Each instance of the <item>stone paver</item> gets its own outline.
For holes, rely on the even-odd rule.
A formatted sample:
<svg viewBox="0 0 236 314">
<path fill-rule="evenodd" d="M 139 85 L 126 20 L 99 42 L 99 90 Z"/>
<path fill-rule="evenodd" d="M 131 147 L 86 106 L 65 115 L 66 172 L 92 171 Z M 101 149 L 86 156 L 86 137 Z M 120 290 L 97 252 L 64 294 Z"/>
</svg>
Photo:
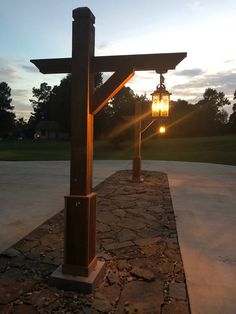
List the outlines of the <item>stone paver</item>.
<svg viewBox="0 0 236 314">
<path fill-rule="evenodd" d="M 99 224 L 106 225 L 97 231 L 97 252 L 99 259 L 106 260 L 106 273 L 103 283 L 96 290 L 94 296 L 90 295 L 86 296 L 70 291 L 61 291 L 48 286 L 48 279 L 50 275 L 62 261 L 63 253 L 63 211 L 53 217 L 17 243 L 14 247 L 3 252 L 0 256 L 0 311 L 11 313 L 35 313 L 144 313 L 164 313 L 172 305 L 173 313 L 182 313 L 178 309 L 188 309 L 188 303 L 183 266 L 175 226 L 175 219 L 169 192 L 167 176 L 163 173 L 151 172 L 144 172 L 145 183 L 139 184 L 130 181 L 131 171 L 120 171 L 107 179 L 97 187 L 97 217 Z M 124 215 L 118 217 L 119 224 L 114 225 L 112 218 L 116 219 L 116 204 L 124 209 Z M 130 235 L 129 230 L 135 235 L 134 239 L 127 240 L 120 235 L 125 234 Z M 104 223 L 102 218 L 106 217 L 106 212 L 109 218 Z M 136 220 L 140 222 L 136 224 L 127 222 Z M 143 196 L 145 197 L 146 204 L 143 208 Z M 129 203 L 130 194 L 133 198 L 133 202 Z M 137 217 L 134 211 L 129 210 L 137 208 Z M 160 197 L 155 199 L 155 194 Z"/>
</svg>

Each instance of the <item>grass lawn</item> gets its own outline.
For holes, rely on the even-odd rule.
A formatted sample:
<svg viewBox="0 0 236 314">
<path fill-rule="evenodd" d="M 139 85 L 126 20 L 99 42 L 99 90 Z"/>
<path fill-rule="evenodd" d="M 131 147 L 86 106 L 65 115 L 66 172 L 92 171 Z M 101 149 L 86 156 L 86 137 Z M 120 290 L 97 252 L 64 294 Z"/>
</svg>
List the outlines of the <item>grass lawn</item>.
<svg viewBox="0 0 236 314">
<path fill-rule="evenodd" d="M 179 161 L 202 162 L 217 163 L 221 164 L 236 165 L 236 136 L 219 136 L 217 137 L 186 138 L 167 139 L 155 139 L 145 143 L 143 146 L 143 159 L 174 160 Z"/>
<path fill-rule="evenodd" d="M 163 160 L 189 161 L 198 162 L 205 162 L 227 164 L 232 165 L 236 165 L 236 136 L 222 136 L 218 137 L 188 138 L 156 138 L 145 142 L 142 146 L 142 159 Z M 33 160 L 68 160 L 70 156 L 70 143 L 63 141 L 47 141 L 43 140 L 39 141 L 31 140 L 25 140 L 21 141 L 0 141 L 0 160 L 10 160 L 14 161 Z M 119 145 L 113 145 L 104 141 L 96 141 L 94 149 L 94 159 L 133 159 L 132 142 L 126 142 Z"/>
<path fill-rule="evenodd" d="M 40 141 L 36 140 L 25 140 L 19 141 L 15 140 L 13 141 L 0 141 L 0 160 L 18 161 L 41 160 L 65 160 L 69 159 L 69 154 L 70 146 L 69 142 L 57 141 L 50 141 L 44 140 Z"/>
</svg>

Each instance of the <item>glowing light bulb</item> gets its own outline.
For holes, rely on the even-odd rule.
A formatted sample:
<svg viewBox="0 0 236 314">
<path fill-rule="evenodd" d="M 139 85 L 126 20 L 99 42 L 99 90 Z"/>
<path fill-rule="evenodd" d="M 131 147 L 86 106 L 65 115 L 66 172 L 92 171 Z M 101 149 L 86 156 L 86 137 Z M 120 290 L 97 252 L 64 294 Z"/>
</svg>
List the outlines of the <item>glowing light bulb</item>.
<svg viewBox="0 0 236 314">
<path fill-rule="evenodd" d="M 164 126 L 160 126 L 158 131 L 159 131 L 160 134 L 162 134 L 166 133 L 166 127 Z"/>
</svg>

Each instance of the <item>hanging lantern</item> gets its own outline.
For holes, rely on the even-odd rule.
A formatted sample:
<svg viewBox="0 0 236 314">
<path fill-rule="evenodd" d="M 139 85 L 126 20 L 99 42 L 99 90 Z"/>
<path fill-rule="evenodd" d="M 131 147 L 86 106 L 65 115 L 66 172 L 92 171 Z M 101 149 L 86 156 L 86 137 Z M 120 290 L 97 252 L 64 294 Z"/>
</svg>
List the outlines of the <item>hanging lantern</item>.
<svg viewBox="0 0 236 314">
<path fill-rule="evenodd" d="M 164 77 L 160 72 L 160 83 L 157 87 L 155 91 L 151 94 L 152 96 L 152 116 L 153 118 L 164 117 L 168 117 L 169 115 L 169 107 L 170 97 L 171 93 L 168 92 L 164 84 Z"/>
</svg>

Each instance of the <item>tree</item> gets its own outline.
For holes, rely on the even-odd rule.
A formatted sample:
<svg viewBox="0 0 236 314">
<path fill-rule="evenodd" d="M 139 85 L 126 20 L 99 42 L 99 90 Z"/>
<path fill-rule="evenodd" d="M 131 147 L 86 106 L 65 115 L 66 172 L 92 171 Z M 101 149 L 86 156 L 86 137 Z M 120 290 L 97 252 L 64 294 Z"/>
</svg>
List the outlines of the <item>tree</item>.
<svg viewBox="0 0 236 314">
<path fill-rule="evenodd" d="M 32 114 L 36 125 L 39 121 L 46 119 L 44 120 L 49 120 L 51 119 L 51 115 L 50 100 L 52 91 L 52 87 L 50 86 L 45 82 L 44 82 L 42 83 L 41 83 L 39 88 L 37 88 L 33 87 L 32 91 L 34 99 L 30 99 L 30 103 L 31 102 L 33 107 L 34 113 Z"/>
<path fill-rule="evenodd" d="M 71 76 L 70 74 L 61 80 L 61 81 L 59 86 L 55 86 L 52 90 L 50 102 L 51 106 L 52 120 L 56 121 L 62 130 L 67 131 L 65 132 L 70 132 L 70 115 L 71 93 Z"/>
<path fill-rule="evenodd" d="M 103 74 L 101 72 L 97 72 L 96 74 L 95 72 L 94 81 L 94 86 L 95 90 L 100 87 L 101 87 L 101 86 L 103 83 Z"/>
<path fill-rule="evenodd" d="M 10 110 L 14 110 L 12 109 L 15 107 L 11 106 L 12 99 L 11 98 L 11 90 L 10 88 L 6 82 L 1 82 L 0 85 L 0 108 L 1 112 L 3 110 L 7 111 Z"/>
<path fill-rule="evenodd" d="M 27 137 L 28 133 L 28 125 L 24 118 L 22 117 L 20 118 L 18 118 L 15 122 L 15 133 L 17 137 L 23 138 Z"/>
<path fill-rule="evenodd" d="M 34 112 L 33 112 L 31 117 L 30 122 L 31 129 L 34 129 L 38 122 L 42 120 L 52 120 L 57 122 L 61 129 L 65 131 L 70 132 L 70 116 L 71 94 L 71 73 L 64 78 L 63 78 L 58 86 L 56 84 L 53 88 L 45 82 L 40 84 L 40 88 L 33 88 L 32 90 L 34 99 L 29 99 L 32 104 Z M 95 88 L 98 88 L 102 83 L 102 73 L 96 73 L 94 79 Z"/>
<path fill-rule="evenodd" d="M 123 87 L 112 99 L 110 102 L 110 107 L 112 108 L 113 116 L 114 116 L 117 123 L 123 120 L 125 116 L 132 116 L 134 113 L 134 109 L 136 98 L 135 100 L 135 95 L 133 91 L 130 87 Z"/>
<path fill-rule="evenodd" d="M 127 128 L 128 120 L 134 116 L 136 99 L 133 90 L 129 87 L 123 87 L 111 100 L 106 110 L 109 111 L 110 120 L 109 135 L 111 141 L 116 144 L 122 141 L 131 137 L 133 133 L 131 128 Z"/>
<path fill-rule="evenodd" d="M 236 103 L 234 103 L 232 108 L 233 110 L 233 111 L 229 118 L 228 128 L 230 133 L 236 134 Z M 236 89 L 234 93 L 234 98 L 232 99 L 236 100 Z"/>
<path fill-rule="evenodd" d="M 196 107 L 193 105 L 184 100 L 180 99 L 176 100 L 178 101 L 171 101 L 170 104 L 170 116 L 168 120 L 168 126 L 169 124 L 168 133 L 169 136 L 178 137 L 196 136 L 198 133 L 198 124 L 195 111 L 196 111 Z"/>
<path fill-rule="evenodd" d="M 133 137 L 133 125 L 131 121 L 134 117 L 135 110 L 135 106 L 136 102 L 140 102 L 143 109 L 142 110 L 144 113 L 150 109 L 150 100 L 147 99 L 146 95 L 140 95 L 142 96 L 135 95 L 134 91 L 129 87 L 123 87 L 111 100 L 95 117 L 95 137 L 101 137 L 105 136 L 109 138 L 111 142 L 116 144 L 122 141 Z"/>
<path fill-rule="evenodd" d="M 225 96 L 224 92 L 218 92 L 214 89 L 208 88 L 203 95 L 203 99 L 196 104 L 197 108 L 197 113 L 196 117 L 198 118 L 199 124 L 199 135 L 217 135 L 222 134 L 222 130 L 226 127 L 227 114 L 223 107 L 230 104 L 230 102 Z"/>
<path fill-rule="evenodd" d="M 7 83 L 5 82 L 1 82 L 0 85 L 0 137 L 6 137 L 12 134 L 14 127 L 15 114 L 11 111 L 15 108 L 11 105 L 12 98 L 11 100 L 11 90 Z"/>
<path fill-rule="evenodd" d="M 52 119 L 56 121 L 61 128 L 65 131 L 70 132 L 70 117 L 71 95 L 71 73 L 61 80 L 61 81 L 59 86 L 54 86 L 51 93 L 50 102 L 51 109 Z M 95 89 L 99 87 L 102 83 L 102 73 L 98 72 L 97 74 L 96 72 L 94 79 L 94 83 Z"/>
</svg>

